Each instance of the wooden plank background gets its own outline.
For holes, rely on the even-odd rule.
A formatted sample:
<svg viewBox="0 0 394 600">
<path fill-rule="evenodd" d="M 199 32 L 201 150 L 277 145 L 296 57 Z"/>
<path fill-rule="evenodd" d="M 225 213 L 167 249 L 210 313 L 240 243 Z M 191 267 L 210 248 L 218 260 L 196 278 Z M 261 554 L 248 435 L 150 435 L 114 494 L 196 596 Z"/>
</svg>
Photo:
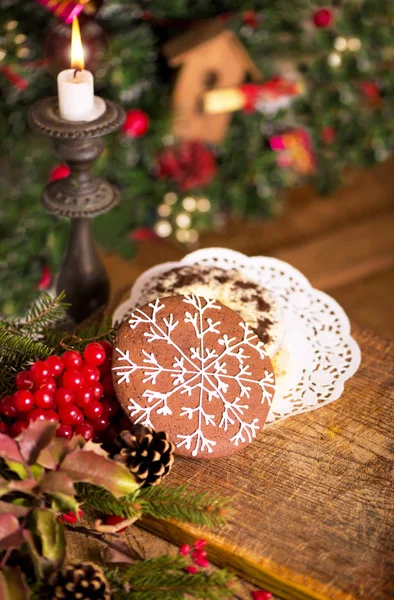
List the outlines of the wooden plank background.
<svg viewBox="0 0 394 600">
<path fill-rule="evenodd" d="M 226 529 L 203 535 L 209 540 L 208 550 L 216 564 L 227 565 L 247 579 L 287 599 L 372 600 L 390 600 L 394 593 L 392 546 L 394 505 L 392 467 L 392 404 L 394 400 L 394 359 L 393 346 L 365 330 L 355 328 L 355 335 L 361 346 L 363 359 L 361 369 L 348 383 L 342 398 L 323 409 L 293 418 L 265 429 L 254 443 L 233 457 L 214 461 L 195 461 L 178 458 L 168 482 L 173 483 L 190 482 L 194 485 L 232 496 L 233 513 Z M 201 536 L 201 530 L 184 524 L 162 523 L 148 520 L 143 524 L 150 530 L 176 542 Z"/>
<path fill-rule="evenodd" d="M 217 486 L 226 493 L 236 493 L 235 512 L 228 529 L 211 535 L 210 556 L 219 564 L 229 564 L 249 579 L 276 592 L 282 598 L 307 598 L 387 600 L 394 597 L 390 582 L 394 574 L 389 534 L 393 511 L 393 484 L 390 478 L 389 446 L 394 432 L 390 404 L 393 399 L 393 358 L 391 345 L 362 328 L 354 328 L 364 354 L 360 372 L 348 384 L 341 400 L 318 411 L 290 419 L 267 430 L 257 442 L 222 466 L 223 472 L 218 476 L 218 462 L 203 464 L 203 470 L 193 461 L 178 460 L 169 483 L 187 479 L 204 487 Z M 276 256 L 301 269 L 314 285 L 328 292 L 342 304 L 353 321 L 394 340 L 394 157 L 370 170 L 349 172 L 344 186 L 327 198 L 318 197 L 310 187 L 289 191 L 285 212 L 274 221 L 242 223 L 231 221 L 223 232 L 209 234 L 201 240 L 201 247 L 224 246 L 252 255 L 265 254 Z M 136 259 L 127 263 L 115 255 L 105 254 L 104 259 L 111 278 L 113 297 L 132 283 L 141 272 L 160 261 L 179 260 L 186 248 L 173 246 L 160 240 L 151 240 L 140 244 Z M 122 537 L 143 547 L 147 557 L 178 550 L 175 546 L 137 527 L 131 527 Z M 189 527 L 169 526 L 150 521 L 144 525 L 178 543 L 201 533 Z M 99 544 L 75 534 L 69 537 L 70 555 L 99 559 Z M 250 599 L 250 591 L 258 586 L 243 583 L 239 598 Z"/>
</svg>

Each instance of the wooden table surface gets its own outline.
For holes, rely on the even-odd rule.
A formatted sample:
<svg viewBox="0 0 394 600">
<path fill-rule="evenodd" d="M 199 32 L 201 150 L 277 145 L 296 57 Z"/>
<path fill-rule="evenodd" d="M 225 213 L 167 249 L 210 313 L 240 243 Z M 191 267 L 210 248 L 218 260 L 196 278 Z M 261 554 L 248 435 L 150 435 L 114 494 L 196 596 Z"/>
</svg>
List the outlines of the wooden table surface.
<svg viewBox="0 0 394 600">
<path fill-rule="evenodd" d="M 206 235 L 201 241 L 200 247 L 223 246 L 252 255 L 266 254 L 283 259 L 302 271 L 316 287 L 328 292 L 343 306 L 352 321 L 360 327 L 357 331 L 362 340 L 374 339 L 370 351 L 372 355 L 382 348 L 386 351 L 387 343 L 365 333 L 365 327 L 385 338 L 394 338 L 394 158 L 367 171 L 354 171 L 348 174 L 344 185 L 329 197 L 321 198 L 309 187 L 290 191 L 285 212 L 273 222 L 230 223 L 223 232 Z M 383 589 L 386 565 L 380 562 L 384 557 L 375 543 L 378 537 L 364 547 L 359 570 L 349 561 L 346 565 L 346 554 L 359 552 L 353 530 L 369 527 L 373 535 L 379 536 L 379 529 L 387 528 L 387 522 L 381 525 L 382 486 L 373 489 L 376 495 L 375 512 L 369 513 L 370 505 L 360 504 L 356 524 L 350 524 L 351 514 L 340 513 L 342 528 L 347 529 L 354 547 L 340 548 L 341 534 L 337 536 L 338 541 L 337 588 L 349 591 L 335 597 L 379 600 L 390 597 Z M 113 297 L 133 282 L 140 273 L 158 262 L 177 260 L 186 252 L 184 248 L 172 246 L 160 240 L 151 240 L 140 244 L 136 258 L 128 263 L 113 255 L 107 254 L 103 256 L 111 279 Z M 296 559 L 294 577 L 304 577 L 321 583 L 315 585 L 317 598 L 334 598 L 334 593 L 327 590 L 324 572 L 331 583 L 335 576 L 335 559 L 326 547 L 328 564 L 308 569 L 308 565 L 297 565 Z M 176 551 L 176 547 L 134 526 L 125 535 L 131 540 L 137 537 L 144 547 L 147 556 Z M 70 540 L 72 555 L 80 555 L 88 549 L 92 558 L 97 552 L 97 545 L 91 542 L 81 544 L 80 536 L 73 536 Z M 322 543 L 321 534 L 315 528 L 309 532 L 305 523 L 305 542 L 309 551 L 315 534 L 318 545 Z M 284 422 L 287 428 L 305 427 L 310 417 L 303 415 Z M 344 401 L 340 400 L 319 412 L 319 419 L 327 420 L 328 411 L 335 411 Z M 345 437 L 338 444 L 348 444 L 348 468 L 353 469 L 351 461 L 352 449 Z M 249 591 L 257 587 L 245 583 L 242 597 L 249 598 Z M 382 447 L 389 432 L 381 430 L 378 437 Z M 297 555 L 297 549 L 285 544 L 289 554 Z M 373 369 L 361 383 L 365 386 L 373 375 Z M 280 559 L 285 569 L 289 568 L 284 554 Z M 288 521 L 289 539 L 292 540 L 292 523 Z M 283 597 L 299 597 L 284 590 Z M 368 433 L 368 423 L 364 423 L 364 434 Z M 355 445 L 354 430 L 350 442 Z M 384 391 L 378 388 L 377 397 Z M 275 534 L 285 535 L 284 530 Z M 325 507 L 320 507 L 322 516 Z M 282 589 L 273 584 L 275 590 Z"/>
</svg>

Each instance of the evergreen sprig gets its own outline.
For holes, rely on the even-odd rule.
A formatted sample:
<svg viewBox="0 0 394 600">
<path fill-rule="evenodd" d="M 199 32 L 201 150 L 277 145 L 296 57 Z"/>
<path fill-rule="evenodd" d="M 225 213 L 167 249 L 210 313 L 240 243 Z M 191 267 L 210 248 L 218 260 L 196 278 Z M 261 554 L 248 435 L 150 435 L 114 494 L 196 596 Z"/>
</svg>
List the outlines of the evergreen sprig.
<svg viewBox="0 0 394 600">
<path fill-rule="evenodd" d="M 199 492 L 187 485 L 172 487 L 165 485 L 155 486 L 141 489 L 133 494 L 116 500 L 111 494 L 87 484 L 81 484 L 77 487 L 79 499 L 84 502 L 85 506 L 93 508 L 105 514 L 114 514 L 127 518 L 148 515 L 160 519 L 174 519 L 207 527 L 218 526 L 225 524 L 225 514 L 231 499 L 208 492 Z"/>
<path fill-rule="evenodd" d="M 35 361 L 46 358 L 52 354 L 56 353 L 56 348 L 47 338 L 48 331 L 51 331 L 64 320 L 68 305 L 64 302 L 66 294 L 62 293 L 56 297 L 44 293 L 31 305 L 23 319 L 5 320 L 0 322 L 0 395 L 12 393 L 15 387 L 14 382 L 15 374 L 22 370 L 27 368 Z"/>
<path fill-rule="evenodd" d="M 199 572 L 195 574 L 190 574 L 185 571 L 189 560 L 179 556 L 163 556 L 137 563 L 124 570 L 118 569 L 106 569 L 106 575 L 113 591 L 114 600 L 182 600 L 187 594 L 188 598 L 215 600 L 234 597 L 234 591 L 230 588 L 234 578 L 225 571 Z"/>
</svg>

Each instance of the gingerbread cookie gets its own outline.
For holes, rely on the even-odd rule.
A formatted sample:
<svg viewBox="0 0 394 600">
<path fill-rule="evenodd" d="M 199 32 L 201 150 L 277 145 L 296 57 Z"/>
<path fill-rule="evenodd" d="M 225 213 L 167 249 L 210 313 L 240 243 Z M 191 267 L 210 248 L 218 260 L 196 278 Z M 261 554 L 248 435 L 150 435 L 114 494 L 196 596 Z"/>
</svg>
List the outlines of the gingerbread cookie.
<svg viewBox="0 0 394 600">
<path fill-rule="evenodd" d="M 161 297 L 180 295 L 194 294 L 206 298 L 213 298 L 237 312 L 252 328 L 264 344 L 266 353 L 272 358 L 278 351 L 282 343 L 284 335 L 284 322 L 281 309 L 272 293 L 234 269 L 226 270 L 216 266 L 183 265 L 171 269 L 153 277 L 142 289 L 139 304 L 144 304 Z"/>
<path fill-rule="evenodd" d="M 275 392 L 275 378 L 271 361 L 265 354 L 263 345 L 247 323 L 235 312 L 216 301 L 193 295 L 162 298 L 136 309 L 121 327 L 114 347 L 113 366 L 114 385 L 120 403 L 132 421 L 166 431 L 176 447 L 176 453 L 197 458 L 214 458 L 230 455 L 249 444 L 264 425 Z"/>
</svg>

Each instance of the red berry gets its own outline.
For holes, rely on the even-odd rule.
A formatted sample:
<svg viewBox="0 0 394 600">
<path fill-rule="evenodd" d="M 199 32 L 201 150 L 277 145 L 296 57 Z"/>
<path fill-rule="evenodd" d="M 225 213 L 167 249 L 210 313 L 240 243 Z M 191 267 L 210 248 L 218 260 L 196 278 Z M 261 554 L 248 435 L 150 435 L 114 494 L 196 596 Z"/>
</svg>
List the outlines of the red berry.
<svg viewBox="0 0 394 600">
<path fill-rule="evenodd" d="M 77 515 L 76 516 L 75 512 L 71 511 L 67 513 L 65 513 L 59 517 L 59 520 L 63 521 L 70 523 L 76 523 L 77 519 L 81 517 L 83 513 L 82 514 L 82 510 L 78 510 L 78 518 Z"/>
<path fill-rule="evenodd" d="M 85 385 L 92 386 L 100 380 L 100 372 L 98 368 L 90 365 L 84 364 L 82 368 L 81 367 L 80 372 L 83 376 L 85 381 Z"/>
<path fill-rule="evenodd" d="M 114 396 L 115 392 L 111 375 L 106 375 L 102 380 L 102 382 L 101 382 L 103 386 L 104 392 L 107 396 Z"/>
<path fill-rule="evenodd" d="M 209 566 L 209 562 L 206 558 L 198 557 L 195 559 L 194 560 L 195 564 L 203 568 L 205 568 Z"/>
<path fill-rule="evenodd" d="M 112 358 L 113 351 L 113 347 L 111 343 L 110 342 L 106 340 L 102 340 L 100 343 L 104 349 L 107 358 Z"/>
<path fill-rule="evenodd" d="M 58 413 L 54 410 L 46 410 L 44 411 L 45 415 L 44 418 L 49 421 L 54 422 L 59 422 L 59 417 Z"/>
<path fill-rule="evenodd" d="M 269 592 L 265 590 L 257 590 L 251 592 L 251 597 L 252 595 L 253 600 L 269 600 L 273 598 L 273 595 Z"/>
<path fill-rule="evenodd" d="M 48 392 L 52 394 L 54 394 L 55 393 L 57 389 L 57 385 L 55 379 L 52 377 L 48 377 L 50 378 L 45 379 L 42 384 L 38 387 L 38 389 L 47 391 Z"/>
<path fill-rule="evenodd" d="M 25 421 L 21 420 L 17 420 L 12 424 L 11 425 L 9 429 L 9 435 L 14 438 L 18 436 L 24 430 L 28 427 L 28 423 Z"/>
<path fill-rule="evenodd" d="M 53 394 L 50 393 L 40 388 L 40 389 L 35 392 L 34 397 L 36 406 L 40 408 L 46 409 L 55 408 L 55 404 L 53 398 Z"/>
<path fill-rule="evenodd" d="M 323 28 L 327 27 L 331 22 L 333 17 L 333 13 L 328 9 L 326 8 L 323 8 L 316 10 L 313 15 L 313 20 L 316 27 Z"/>
<path fill-rule="evenodd" d="M 31 377 L 36 385 L 38 384 L 47 378 L 51 376 L 51 374 L 48 365 L 43 361 L 38 361 L 34 364 L 33 364 L 30 370 Z"/>
<path fill-rule="evenodd" d="M 55 422 L 59 421 L 59 417 L 55 410 L 46 410 L 39 408 L 34 408 L 27 413 L 27 418 L 29 421 L 44 420 Z"/>
<path fill-rule="evenodd" d="M 5 423 L 2 421 L 0 421 L 0 433 L 7 433 L 7 427 L 6 423 Z"/>
<path fill-rule="evenodd" d="M 75 399 L 75 392 L 65 387 L 61 387 L 56 390 L 54 397 L 56 404 L 59 406 L 66 404 L 69 404 L 74 403 Z"/>
<path fill-rule="evenodd" d="M 184 544 L 180 546 L 179 551 L 182 556 L 187 556 L 190 552 L 191 548 L 188 544 Z"/>
<path fill-rule="evenodd" d="M 52 169 L 49 176 L 49 181 L 54 181 L 68 177 L 70 174 L 70 169 L 67 165 L 63 164 L 59 164 L 52 168 Z"/>
<path fill-rule="evenodd" d="M 106 416 L 102 416 L 99 418 L 91 421 L 91 424 L 96 432 L 102 432 L 106 430 L 109 426 L 109 421 L 107 417 Z"/>
<path fill-rule="evenodd" d="M 91 389 L 86 387 L 82 387 L 76 391 L 75 394 L 75 404 L 80 407 L 84 408 L 87 404 L 94 400 L 95 400 Z"/>
<path fill-rule="evenodd" d="M 59 417 L 61 422 L 65 424 L 72 425 L 77 424 L 80 418 L 81 411 L 78 407 L 72 404 L 67 404 L 59 407 Z"/>
<path fill-rule="evenodd" d="M 30 410 L 34 405 L 34 396 L 30 391 L 26 390 L 19 390 L 14 394 L 13 402 L 15 407 L 18 412 L 26 412 Z"/>
<path fill-rule="evenodd" d="M 103 396 L 104 390 L 102 384 L 99 382 L 97 382 L 90 388 L 93 396 L 96 400 L 98 400 Z"/>
<path fill-rule="evenodd" d="M 207 557 L 207 552 L 204 550 L 194 550 L 191 555 L 193 559 L 193 560 L 205 558 Z"/>
<path fill-rule="evenodd" d="M 111 373 L 112 364 L 112 360 L 110 358 L 106 358 L 104 362 L 99 366 L 101 376 L 107 375 Z"/>
<path fill-rule="evenodd" d="M 77 424 L 81 424 L 81 423 L 85 422 L 85 418 L 83 412 L 81 411 L 79 411 L 76 422 Z"/>
<path fill-rule="evenodd" d="M 93 400 L 84 406 L 83 409 L 85 414 L 88 419 L 96 420 L 100 418 L 102 416 L 103 412 L 103 408 L 102 404 L 98 401 L 93 399 Z"/>
<path fill-rule="evenodd" d="M 15 380 L 16 387 L 19 389 L 32 389 L 33 385 L 33 380 L 30 371 L 22 371 L 16 375 Z"/>
<path fill-rule="evenodd" d="M 196 574 L 198 569 L 197 568 L 196 566 L 192 565 L 187 567 L 186 566 L 186 571 L 190 574 Z"/>
<path fill-rule="evenodd" d="M 77 435 L 82 435 L 86 441 L 91 440 L 94 436 L 94 430 L 91 424 L 90 424 L 86 422 L 83 422 L 76 425 L 74 432 Z"/>
<path fill-rule="evenodd" d="M 197 550 L 201 550 L 205 547 L 207 542 L 203 539 L 198 539 L 194 544 L 194 548 Z"/>
<path fill-rule="evenodd" d="M 0 414 L 9 417 L 15 417 L 17 413 L 17 410 L 14 404 L 14 401 L 13 396 L 8 395 L 3 397 L 0 402 Z"/>
<path fill-rule="evenodd" d="M 115 399 L 105 398 L 101 401 L 101 403 L 103 407 L 104 414 L 110 419 L 114 416 L 115 416 L 119 409 L 120 409 L 120 405 L 118 403 Z"/>
<path fill-rule="evenodd" d="M 92 366 L 96 366 L 101 365 L 104 361 L 106 357 L 105 351 L 103 347 L 100 343 L 94 342 L 90 342 L 85 348 L 83 354 L 85 362 Z"/>
<path fill-rule="evenodd" d="M 61 437 L 67 439 L 71 439 L 71 438 L 73 434 L 73 430 L 71 426 L 66 424 L 61 423 L 58 427 L 56 431 L 56 437 Z"/>
<path fill-rule="evenodd" d="M 82 367 L 83 363 L 82 357 L 80 353 L 76 351 L 66 351 L 62 356 L 62 360 L 64 364 L 64 368 L 68 370 L 78 370 Z"/>
<path fill-rule="evenodd" d="M 63 373 L 61 381 L 61 385 L 72 390 L 76 390 L 81 387 L 84 383 L 84 379 L 82 374 L 75 370 L 68 370 Z"/>
<path fill-rule="evenodd" d="M 64 369 L 64 364 L 62 359 L 58 356 L 53 355 L 53 356 L 48 357 L 45 362 L 48 366 L 52 377 L 57 377 L 61 375 Z"/>
<path fill-rule="evenodd" d="M 126 112 L 126 120 L 122 128 L 122 129 L 127 136 L 132 138 L 139 137 L 143 136 L 148 131 L 149 127 L 149 116 L 143 110 L 139 109 L 132 109 Z"/>
<path fill-rule="evenodd" d="M 116 515 L 110 515 L 106 517 L 105 522 L 108 525 L 116 525 L 121 522 L 125 520 L 123 517 Z M 127 525 L 126 527 L 119 529 L 118 532 L 119 533 L 127 530 Z"/>
</svg>

